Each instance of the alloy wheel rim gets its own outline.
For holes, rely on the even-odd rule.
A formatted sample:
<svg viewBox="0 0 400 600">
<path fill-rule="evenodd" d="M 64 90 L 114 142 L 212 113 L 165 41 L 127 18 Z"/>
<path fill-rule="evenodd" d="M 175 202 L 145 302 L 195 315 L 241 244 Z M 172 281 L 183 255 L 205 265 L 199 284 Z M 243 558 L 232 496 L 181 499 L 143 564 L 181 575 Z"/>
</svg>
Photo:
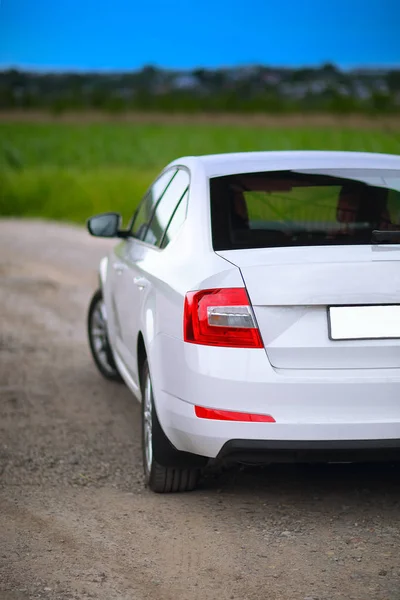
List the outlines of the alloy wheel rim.
<svg viewBox="0 0 400 600">
<path fill-rule="evenodd" d="M 109 358 L 109 348 L 107 334 L 107 326 L 105 308 L 103 300 L 99 300 L 95 306 L 92 314 L 91 323 L 91 331 L 92 345 L 97 358 L 101 365 L 108 373 L 113 374 L 116 370 L 110 365 Z"/>
<path fill-rule="evenodd" d="M 144 428 L 144 452 L 147 472 L 150 473 L 152 465 L 153 454 L 152 445 L 152 390 L 151 381 L 149 375 L 147 375 L 144 392 L 144 396 L 143 400 L 144 404 L 143 408 Z"/>
</svg>

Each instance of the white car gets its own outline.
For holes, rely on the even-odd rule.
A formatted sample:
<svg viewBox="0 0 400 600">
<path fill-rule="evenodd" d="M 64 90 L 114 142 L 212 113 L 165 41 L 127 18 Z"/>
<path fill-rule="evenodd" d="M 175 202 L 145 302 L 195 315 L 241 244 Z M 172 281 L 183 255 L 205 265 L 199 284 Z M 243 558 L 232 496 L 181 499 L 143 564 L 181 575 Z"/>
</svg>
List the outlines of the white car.
<svg viewBox="0 0 400 600">
<path fill-rule="evenodd" d="M 150 187 L 126 229 L 122 229 L 119 213 L 100 214 L 87 221 L 91 235 L 121 238 L 111 253 L 101 261 L 99 272 L 100 285 L 91 302 L 88 317 L 89 340 L 95 363 L 106 378 L 123 380 L 142 403 L 143 459 L 147 486 L 158 493 L 193 490 L 204 467 L 221 462 L 263 463 L 298 460 L 365 460 L 398 456 L 400 449 L 400 157 L 380 154 L 332 152 L 256 152 L 180 158 L 168 165 Z"/>
</svg>

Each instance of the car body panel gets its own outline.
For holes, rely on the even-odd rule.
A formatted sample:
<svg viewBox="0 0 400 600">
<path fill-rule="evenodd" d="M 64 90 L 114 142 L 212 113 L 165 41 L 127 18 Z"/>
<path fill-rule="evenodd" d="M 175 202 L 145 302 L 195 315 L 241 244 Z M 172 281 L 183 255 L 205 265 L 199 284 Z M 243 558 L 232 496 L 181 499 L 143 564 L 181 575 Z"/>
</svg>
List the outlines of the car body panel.
<svg viewBox="0 0 400 600">
<path fill-rule="evenodd" d="M 286 370 L 273 368 L 263 350 L 209 347 L 189 344 L 167 336 L 158 336 L 153 349 L 153 362 L 158 368 L 155 380 L 159 419 L 176 448 L 216 457 L 227 439 L 312 440 L 339 440 L 396 439 L 400 437 L 400 415 L 398 397 L 400 382 L 400 369 L 382 370 L 347 369 L 333 370 Z M 194 405 L 218 409 L 271 415 L 277 423 L 239 423 L 203 420 L 195 417 Z"/>
<path fill-rule="evenodd" d="M 350 246 L 327 246 L 223 251 L 218 253 L 240 268 L 245 282 L 268 356 L 273 366 L 280 368 L 306 369 L 315 368 L 400 368 L 400 339 L 388 339 L 333 341 L 329 338 L 329 306 L 375 305 L 400 303 L 400 247 Z"/>
<path fill-rule="evenodd" d="M 209 155 L 184 159 L 179 159 L 169 165 L 184 164 L 197 168 L 200 164 L 206 177 L 223 176 L 238 173 L 298 169 L 306 170 L 321 169 L 336 169 L 340 168 L 357 169 L 399 169 L 399 156 L 380 153 L 330 151 L 277 151 L 275 152 L 254 152 L 232 153 L 216 155 Z"/>
<path fill-rule="evenodd" d="M 188 253 L 182 254 L 180 246 L 173 242 L 162 252 L 136 240 L 129 240 L 119 245 L 109 258 L 110 270 L 109 291 L 105 295 L 107 313 L 110 313 L 110 343 L 125 365 L 136 386 L 139 386 L 138 360 L 136 356 L 139 332 L 143 337 L 146 348 L 149 353 L 155 336 L 161 332 L 182 339 L 183 333 L 183 322 L 182 317 L 184 301 L 188 286 L 193 290 L 218 286 L 225 287 L 243 287 L 243 281 L 239 269 L 212 252 L 203 255 L 202 263 L 197 269 L 193 269 L 193 255 Z M 127 266 L 120 275 L 116 275 L 113 266 L 122 263 Z M 135 282 L 135 278 L 144 278 L 147 285 L 142 290 Z"/>
</svg>

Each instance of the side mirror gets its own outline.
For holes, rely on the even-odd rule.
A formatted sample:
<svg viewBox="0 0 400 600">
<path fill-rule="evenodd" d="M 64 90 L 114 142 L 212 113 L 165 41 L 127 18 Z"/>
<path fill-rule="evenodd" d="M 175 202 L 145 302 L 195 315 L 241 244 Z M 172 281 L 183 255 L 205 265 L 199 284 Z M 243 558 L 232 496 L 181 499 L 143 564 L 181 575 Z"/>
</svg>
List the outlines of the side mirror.
<svg viewBox="0 0 400 600">
<path fill-rule="evenodd" d="M 123 237 L 125 232 L 121 232 L 120 227 L 122 219 L 119 213 L 110 212 L 97 215 L 90 218 L 87 222 L 87 228 L 90 234 L 97 237 L 104 237 L 108 238 L 119 237 Z"/>
</svg>

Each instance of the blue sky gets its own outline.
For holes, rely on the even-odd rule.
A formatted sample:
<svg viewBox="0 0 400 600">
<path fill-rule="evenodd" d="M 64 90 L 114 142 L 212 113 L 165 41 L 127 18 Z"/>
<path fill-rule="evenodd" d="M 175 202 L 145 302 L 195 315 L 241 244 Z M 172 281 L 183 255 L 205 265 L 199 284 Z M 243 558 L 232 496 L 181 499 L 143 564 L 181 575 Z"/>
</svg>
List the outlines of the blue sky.
<svg viewBox="0 0 400 600">
<path fill-rule="evenodd" d="M 0 68 L 11 66 L 58 70 L 72 69 L 89 70 L 130 70 L 149 64 L 170 68 L 211 67 L 250 64 L 289 65 L 314 65 L 329 61 L 346 68 L 363 65 L 400 65 L 400 0 L 204 0 L 169 1 L 165 0 L 42 0 L 0 0 Z"/>
</svg>

